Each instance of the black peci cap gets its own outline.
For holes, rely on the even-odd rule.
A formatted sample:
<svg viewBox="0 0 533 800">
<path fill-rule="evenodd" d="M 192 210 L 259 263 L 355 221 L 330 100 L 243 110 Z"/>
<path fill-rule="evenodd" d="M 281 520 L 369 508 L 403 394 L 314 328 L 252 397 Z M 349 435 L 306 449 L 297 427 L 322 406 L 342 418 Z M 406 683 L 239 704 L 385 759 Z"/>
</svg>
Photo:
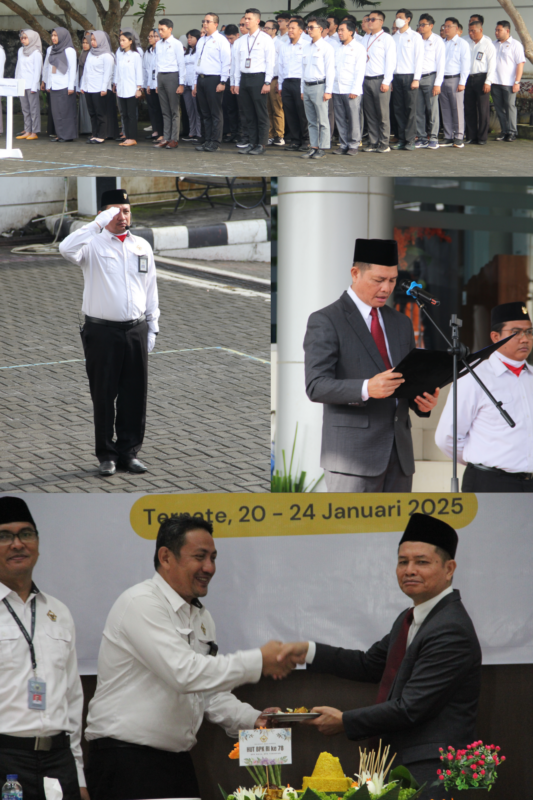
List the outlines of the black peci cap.
<svg viewBox="0 0 533 800">
<path fill-rule="evenodd" d="M 355 243 L 354 262 L 360 262 L 392 267 L 398 265 L 398 248 L 395 240 L 372 239 L 362 239 L 358 238 Z"/>
<path fill-rule="evenodd" d="M 105 190 L 102 194 L 100 205 L 103 210 L 107 205 L 123 204 L 129 204 L 129 199 L 126 191 L 122 189 Z"/>
<path fill-rule="evenodd" d="M 455 557 L 458 541 L 458 536 L 455 530 L 449 525 L 443 521 L 429 515 L 418 513 L 414 513 L 411 517 L 403 535 L 399 543 L 399 545 L 406 541 L 426 542 L 442 549 L 449 553 L 452 559 Z"/>
<path fill-rule="evenodd" d="M 523 321 L 531 321 L 525 302 L 508 302 L 510 303 L 501 304 L 495 307 L 491 311 L 491 328 L 506 322 Z"/>
<path fill-rule="evenodd" d="M 29 522 L 36 528 L 35 523 L 26 503 L 22 498 L 14 496 L 5 496 L 0 498 L 0 525 L 16 522 Z"/>
</svg>

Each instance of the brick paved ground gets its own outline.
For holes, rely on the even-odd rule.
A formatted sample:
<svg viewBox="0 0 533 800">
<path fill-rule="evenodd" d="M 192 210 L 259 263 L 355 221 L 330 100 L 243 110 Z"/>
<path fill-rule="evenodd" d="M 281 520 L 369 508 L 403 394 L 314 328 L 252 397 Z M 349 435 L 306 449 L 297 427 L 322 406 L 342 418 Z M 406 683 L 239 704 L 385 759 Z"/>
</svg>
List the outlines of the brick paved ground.
<svg viewBox="0 0 533 800">
<path fill-rule="evenodd" d="M 231 294 L 188 285 L 177 280 L 160 280 L 161 330 L 155 353 L 149 356 L 149 396 L 146 438 L 141 457 L 150 470 L 144 477 L 121 472 L 106 480 L 97 476 L 93 445 L 92 408 L 83 362 L 0 370 L 0 491 L 51 492 L 150 492 L 269 491 L 270 434 L 269 421 L 270 372 L 268 362 L 270 355 L 270 295 Z M 82 272 L 57 256 L 14 255 L 5 247 L 0 252 L 0 311 L 3 322 L 3 336 L 0 345 L 0 367 L 83 358 L 77 320 L 82 296 Z M 260 359 L 255 360 L 220 349 L 201 349 L 223 347 Z M 195 351 L 161 354 L 168 350 L 183 350 L 201 348 Z"/>
</svg>

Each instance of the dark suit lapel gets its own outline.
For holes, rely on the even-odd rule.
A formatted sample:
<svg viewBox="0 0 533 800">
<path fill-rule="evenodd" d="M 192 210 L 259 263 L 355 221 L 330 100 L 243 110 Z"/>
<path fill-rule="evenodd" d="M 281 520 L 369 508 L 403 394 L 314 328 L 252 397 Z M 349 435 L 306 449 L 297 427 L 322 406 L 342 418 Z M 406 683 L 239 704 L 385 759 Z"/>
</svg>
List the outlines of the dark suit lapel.
<svg viewBox="0 0 533 800">
<path fill-rule="evenodd" d="M 386 368 L 375 342 L 357 306 L 345 291 L 341 298 L 347 320 L 368 353 L 375 362 L 380 372 L 383 372 Z"/>
<path fill-rule="evenodd" d="M 390 353 L 392 364 L 393 367 L 399 364 L 402 359 L 397 323 L 395 319 L 395 315 L 389 307 L 386 306 L 381 308 L 381 312 Z"/>
</svg>

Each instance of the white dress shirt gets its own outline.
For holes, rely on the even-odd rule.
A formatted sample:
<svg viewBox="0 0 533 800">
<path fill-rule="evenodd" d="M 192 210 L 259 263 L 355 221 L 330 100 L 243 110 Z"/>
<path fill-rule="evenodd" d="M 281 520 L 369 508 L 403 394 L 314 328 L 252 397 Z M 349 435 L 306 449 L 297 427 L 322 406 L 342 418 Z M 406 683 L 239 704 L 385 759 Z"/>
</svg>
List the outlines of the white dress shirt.
<svg viewBox="0 0 533 800">
<path fill-rule="evenodd" d="M 75 48 L 67 47 L 64 52 L 68 63 L 67 73 L 62 74 L 57 67 L 55 73 L 53 66 L 48 63 L 52 47 L 48 47 L 43 69 L 43 80 L 45 81 L 46 89 L 57 90 L 65 89 L 72 90 L 76 89 L 77 85 L 77 60 Z"/>
<path fill-rule="evenodd" d="M 331 44 L 332 44 L 336 45 L 341 44 L 340 39 L 338 32 L 336 32 L 331 35 L 327 34 L 326 39 Z"/>
<path fill-rule="evenodd" d="M 471 39 L 470 42 L 471 59 L 470 68 L 470 75 L 474 74 L 487 73 L 485 83 L 491 85 L 494 79 L 496 64 L 496 51 L 492 43 L 487 37 L 483 37 L 476 45 Z"/>
<path fill-rule="evenodd" d="M 132 321 L 145 314 L 150 332 L 157 333 L 159 329 L 158 322 L 159 314 L 155 264 L 151 247 L 144 239 L 133 235 L 129 231 L 123 242 L 106 229 L 100 230 L 99 225 L 93 221 L 67 236 L 58 246 L 62 256 L 82 269 L 84 280 L 84 288 L 82 310 L 86 315 L 111 321 Z M 148 256 L 148 273 L 139 273 L 139 258 L 142 254 Z"/>
<path fill-rule="evenodd" d="M 533 371 L 527 364 L 518 377 L 504 365 L 504 361 L 515 366 L 525 363 L 511 360 L 496 352 L 474 369 L 498 402 L 502 401 L 503 409 L 507 411 L 516 424 L 516 428 L 510 428 L 483 391 L 468 373 L 458 381 L 458 460 L 462 463 L 470 463 L 499 468 L 508 472 L 533 472 Z M 451 390 L 439 421 L 435 436 L 436 445 L 451 458 L 453 451 L 453 398 Z"/>
<path fill-rule="evenodd" d="M 406 31 L 402 33 L 398 30 L 392 38 L 396 45 L 397 55 L 395 74 L 413 74 L 413 80 L 420 80 L 422 69 L 424 54 L 423 40 L 421 35 L 408 27 Z"/>
<path fill-rule="evenodd" d="M 512 37 L 509 37 L 504 43 L 497 40 L 493 42 L 496 50 L 496 68 L 493 82 L 498 85 L 511 86 L 515 83 L 516 77 L 516 70 L 518 65 L 525 62 L 525 54 L 523 46 L 520 42 Z"/>
<path fill-rule="evenodd" d="M 322 37 L 316 41 L 304 46 L 302 61 L 302 71 L 301 92 L 303 93 L 306 82 L 325 80 L 325 84 L 324 93 L 332 93 L 335 76 L 335 52 L 332 46 L 327 43 Z"/>
<path fill-rule="evenodd" d="M 142 59 L 138 52 L 130 50 L 126 52 L 118 50 L 116 54 L 116 59 L 113 82 L 116 86 L 117 96 L 123 98 L 131 97 L 135 96 L 137 89 L 143 86 Z"/>
<path fill-rule="evenodd" d="M 278 85 L 279 83 L 279 57 L 280 51 L 283 46 L 283 44 L 278 37 L 273 37 L 272 40 L 274 45 L 275 53 L 275 59 L 273 73 L 273 77 L 278 79 Z"/>
<path fill-rule="evenodd" d="M 258 682 L 262 669 L 262 655 L 259 649 L 238 652 L 228 655 L 209 656 L 210 644 L 216 640 L 215 625 L 208 611 L 185 602 L 157 572 L 154 577 L 127 590 L 116 601 L 107 618 L 98 659 L 98 680 L 96 693 L 89 706 L 87 740 L 108 737 L 172 752 L 189 751 L 196 742 L 196 734 L 205 715 L 209 721 L 219 724 L 231 735 L 237 735 L 240 729 L 252 729 L 261 712 L 238 700 L 230 691 L 239 685 Z"/>
<path fill-rule="evenodd" d="M 361 95 L 366 63 L 366 52 L 364 46 L 354 39 L 346 44 L 342 44 L 335 49 L 335 78 L 333 86 L 333 93 L 338 94 L 350 94 Z"/>
<path fill-rule="evenodd" d="M 371 314 L 372 308 L 359 298 L 350 286 L 347 291 L 349 296 L 356 305 L 362 316 L 370 332 L 371 332 L 371 328 L 372 318 Z M 388 340 L 380 308 L 377 309 L 379 322 L 383 332 L 389 361 L 393 366 Z M 368 379 L 363 382 L 361 397 L 365 403 L 369 398 L 368 389 Z"/>
<path fill-rule="evenodd" d="M 445 76 L 450 76 L 459 74 L 459 85 L 465 85 L 470 71 L 470 48 L 467 41 L 457 35 L 450 40 L 444 40 L 445 54 Z"/>
<path fill-rule="evenodd" d="M 279 65 L 278 88 L 281 89 L 284 80 L 288 78 L 297 78 L 301 80 L 302 76 L 302 60 L 305 43 L 300 36 L 296 43 L 292 43 L 289 38 L 288 43 L 282 44 L 279 53 Z"/>
<path fill-rule="evenodd" d="M 186 86 L 193 87 L 196 83 L 196 64 L 197 60 L 198 52 L 193 52 L 185 53 L 184 58 L 185 70 L 184 85 Z"/>
<path fill-rule="evenodd" d="M 445 56 L 444 40 L 438 35 L 433 32 L 427 39 L 423 39 L 424 52 L 422 66 L 422 75 L 428 74 L 434 72 L 436 73 L 434 86 L 440 87 L 444 78 Z"/>
<path fill-rule="evenodd" d="M 211 35 L 200 38 L 196 46 L 196 75 L 200 74 L 207 75 L 220 75 L 220 82 L 225 83 L 230 75 L 231 57 L 231 48 L 227 39 L 220 32 L 216 31 Z"/>
<path fill-rule="evenodd" d="M 154 91 L 157 87 L 157 75 L 156 58 L 155 47 L 151 50 L 147 49 L 143 55 L 143 88 L 149 88 Z"/>
<path fill-rule="evenodd" d="M 278 32 L 276 36 L 279 38 L 280 42 L 285 43 L 290 42 L 290 39 L 287 31 L 286 33 L 282 35 Z"/>
<path fill-rule="evenodd" d="M 312 39 L 310 35 L 304 31 L 302 31 L 301 37 L 300 37 L 302 42 L 305 43 L 311 43 L 312 41 Z"/>
<path fill-rule="evenodd" d="M 238 53 L 239 48 L 241 43 L 244 37 L 240 36 L 230 45 L 231 49 L 231 55 L 230 78 L 230 86 L 235 86 L 235 69 L 238 63 L 239 58 Z"/>
<path fill-rule="evenodd" d="M 171 35 L 166 40 L 161 39 L 157 42 L 155 47 L 156 53 L 156 66 L 157 72 L 167 73 L 178 72 L 184 76 L 184 48 L 180 41 L 176 39 Z"/>
<path fill-rule="evenodd" d="M 275 47 L 272 38 L 266 33 L 258 29 L 253 35 L 247 34 L 241 38 L 236 56 L 235 63 L 234 77 L 236 86 L 240 85 L 241 74 L 265 73 L 265 83 L 270 83 L 274 74 L 275 56 Z M 250 66 L 246 68 L 246 62 L 250 58 Z"/>
<path fill-rule="evenodd" d="M 81 88 L 84 92 L 97 93 L 108 90 L 112 81 L 115 63 L 112 55 L 108 53 L 104 53 L 101 55 L 95 55 L 91 52 L 89 52 L 86 59 L 81 82 Z"/>
<path fill-rule="evenodd" d="M 0 582 L 0 733 L 12 736 L 27 737 L 52 736 L 62 732 L 69 734 L 71 749 L 75 759 L 80 786 L 85 786 L 82 754 L 80 745 L 83 702 L 83 693 L 77 665 L 74 622 L 68 608 L 61 602 L 50 595 L 33 590 L 26 602 Z M 6 598 L 31 637 L 31 600 L 36 597 L 35 635 L 33 641 L 37 665 L 36 676 L 46 682 L 46 710 L 28 709 L 28 680 L 34 678 L 29 647 L 20 629 L 8 609 L 2 601 Z"/>
<path fill-rule="evenodd" d="M 29 90 L 33 92 L 39 91 L 40 86 L 43 61 L 41 53 L 37 50 L 32 52 L 28 57 L 23 54 L 22 46 L 18 51 L 15 75 L 15 79 L 23 79 L 25 82 L 25 90 Z"/>
<path fill-rule="evenodd" d="M 382 31 L 377 34 L 365 34 L 363 44 L 366 50 L 367 55 L 366 70 L 366 76 L 371 77 L 383 75 L 383 84 L 388 86 L 391 83 L 396 65 L 396 47 L 392 36 Z"/>
</svg>

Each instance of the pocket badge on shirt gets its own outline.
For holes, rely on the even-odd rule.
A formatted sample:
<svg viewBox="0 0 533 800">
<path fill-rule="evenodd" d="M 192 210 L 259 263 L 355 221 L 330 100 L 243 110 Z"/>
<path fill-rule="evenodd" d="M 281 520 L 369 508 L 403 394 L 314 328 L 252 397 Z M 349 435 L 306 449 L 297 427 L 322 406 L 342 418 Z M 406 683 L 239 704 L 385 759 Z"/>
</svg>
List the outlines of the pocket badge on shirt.
<svg viewBox="0 0 533 800">
<path fill-rule="evenodd" d="M 45 710 L 46 708 L 46 682 L 35 678 L 28 679 L 28 709 Z"/>
<path fill-rule="evenodd" d="M 476 60 L 480 61 L 483 60 L 484 53 L 482 52 L 478 52 L 477 57 L 476 55 Z"/>
<path fill-rule="evenodd" d="M 245 61 L 245 68 L 249 69 L 251 66 L 251 58 L 247 58 Z"/>
<path fill-rule="evenodd" d="M 143 255 L 138 257 L 138 272 L 141 273 L 147 273 L 148 271 L 148 257 L 145 255 Z"/>
</svg>

